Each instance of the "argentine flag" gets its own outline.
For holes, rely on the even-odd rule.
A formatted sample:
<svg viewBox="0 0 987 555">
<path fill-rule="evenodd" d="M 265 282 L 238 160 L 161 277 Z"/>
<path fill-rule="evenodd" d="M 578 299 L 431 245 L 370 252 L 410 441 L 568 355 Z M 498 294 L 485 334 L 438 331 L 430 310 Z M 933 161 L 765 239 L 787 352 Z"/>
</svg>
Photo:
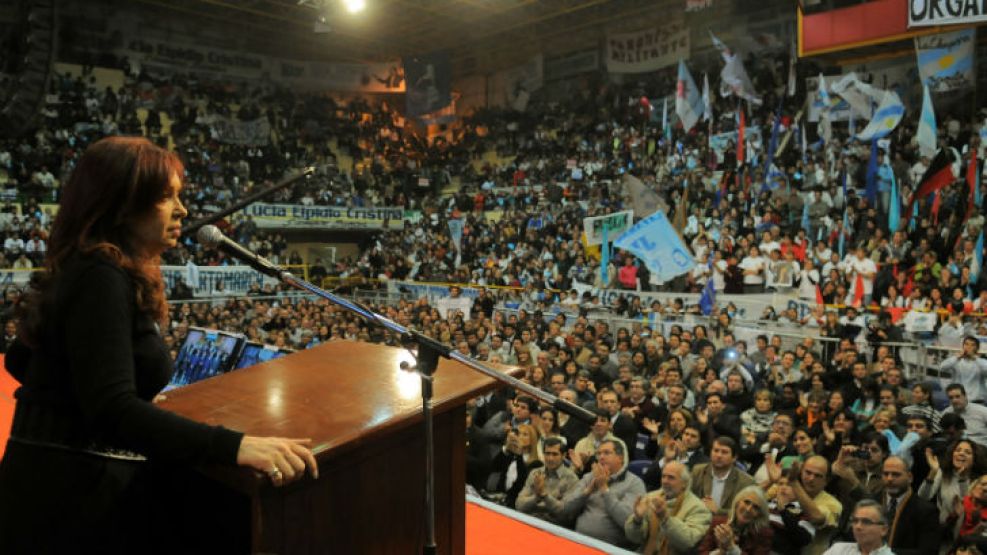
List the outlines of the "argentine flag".
<svg viewBox="0 0 987 555">
<path fill-rule="evenodd" d="M 923 85 L 923 104 L 916 138 L 919 146 L 921 155 L 927 157 L 931 160 L 934 157 L 937 150 L 937 128 L 934 110 L 928 85 Z"/>
<path fill-rule="evenodd" d="M 855 137 L 859 140 L 868 142 L 877 139 L 883 138 L 890 134 L 899 123 L 903 117 L 905 109 L 898 95 L 892 91 L 885 91 L 884 97 L 874 114 L 873 118 L 864 130 Z"/>
</svg>

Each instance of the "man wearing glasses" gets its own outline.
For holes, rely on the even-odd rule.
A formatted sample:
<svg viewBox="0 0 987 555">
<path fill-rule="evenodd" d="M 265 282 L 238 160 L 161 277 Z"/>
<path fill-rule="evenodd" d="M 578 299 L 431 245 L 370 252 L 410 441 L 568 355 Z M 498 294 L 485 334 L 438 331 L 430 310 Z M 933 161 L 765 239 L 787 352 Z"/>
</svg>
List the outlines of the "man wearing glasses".
<svg viewBox="0 0 987 555">
<path fill-rule="evenodd" d="M 764 471 L 757 473 L 764 460 L 767 455 L 773 454 L 776 461 L 780 461 L 785 457 L 798 455 L 791 441 L 794 430 L 794 422 L 791 416 L 787 414 L 777 414 L 774 419 L 767 437 L 767 441 L 763 443 L 742 443 L 741 457 L 749 466 L 752 473 L 756 473 L 755 478 L 761 483 L 765 477 Z M 763 484 L 761 488 L 766 488 L 768 484 Z"/>
<path fill-rule="evenodd" d="M 592 468 L 566 495 L 562 503 L 561 520 L 570 522 L 575 521 L 575 531 L 621 547 L 633 546 L 624 533 L 624 524 L 634 511 L 635 501 L 646 493 L 645 485 L 640 478 L 626 470 L 627 452 L 623 442 L 618 439 L 608 439 L 601 442 L 596 450 L 596 462 L 592 464 Z"/>
<path fill-rule="evenodd" d="M 825 555 L 894 555 L 893 551 L 885 544 L 884 539 L 888 535 L 889 528 L 884 509 L 880 503 L 866 498 L 856 504 L 853 515 L 850 521 L 856 542 L 841 542 L 835 544 L 825 552 Z"/>
</svg>

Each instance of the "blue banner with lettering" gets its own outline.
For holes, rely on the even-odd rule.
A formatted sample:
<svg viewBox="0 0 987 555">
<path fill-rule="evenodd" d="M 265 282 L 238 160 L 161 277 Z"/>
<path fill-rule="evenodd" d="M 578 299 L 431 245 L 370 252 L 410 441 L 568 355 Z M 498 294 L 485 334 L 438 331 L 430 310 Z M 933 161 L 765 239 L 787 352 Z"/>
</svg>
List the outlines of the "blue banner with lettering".
<svg viewBox="0 0 987 555">
<path fill-rule="evenodd" d="M 662 211 L 658 211 L 636 224 L 614 242 L 614 246 L 632 253 L 642 260 L 657 280 L 661 282 L 666 282 L 691 270 L 695 265 L 693 257 Z"/>
</svg>

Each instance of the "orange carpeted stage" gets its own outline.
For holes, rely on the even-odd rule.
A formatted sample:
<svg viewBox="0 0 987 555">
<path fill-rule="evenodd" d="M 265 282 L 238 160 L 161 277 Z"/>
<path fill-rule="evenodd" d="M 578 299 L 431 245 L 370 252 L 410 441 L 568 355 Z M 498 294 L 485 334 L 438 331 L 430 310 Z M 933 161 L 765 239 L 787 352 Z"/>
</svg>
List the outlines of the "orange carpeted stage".
<svg viewBox="0 0 987 555">
<path fill-rule="evenodd" d="M 3 367 L 3 355 L 0 353 L 0 457 L 2 457 L 10 431 L 14 407 L 14 392 L 19 385 L 6 371 Z"/>
</svg>

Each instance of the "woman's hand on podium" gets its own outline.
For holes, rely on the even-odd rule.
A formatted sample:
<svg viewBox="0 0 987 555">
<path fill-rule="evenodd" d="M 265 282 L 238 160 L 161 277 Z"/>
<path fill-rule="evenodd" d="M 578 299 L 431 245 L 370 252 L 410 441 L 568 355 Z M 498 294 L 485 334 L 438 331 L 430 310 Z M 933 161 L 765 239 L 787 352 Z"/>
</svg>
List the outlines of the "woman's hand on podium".
<svg viewBox="0 0 987 555">
<path fill-rule="evenodd" d="M 271 437 L 243 436 L 237 455 L 237 465 L 253 468 L 267 475 L 275 486 L 283 485 L 300 478 L 307 468 L 309 473 L 314 479 L 318 479 L 318 465 L 313 453 L 306 445 L 311 444 L 311 439 L 294 439 Z"/>
</svg>

